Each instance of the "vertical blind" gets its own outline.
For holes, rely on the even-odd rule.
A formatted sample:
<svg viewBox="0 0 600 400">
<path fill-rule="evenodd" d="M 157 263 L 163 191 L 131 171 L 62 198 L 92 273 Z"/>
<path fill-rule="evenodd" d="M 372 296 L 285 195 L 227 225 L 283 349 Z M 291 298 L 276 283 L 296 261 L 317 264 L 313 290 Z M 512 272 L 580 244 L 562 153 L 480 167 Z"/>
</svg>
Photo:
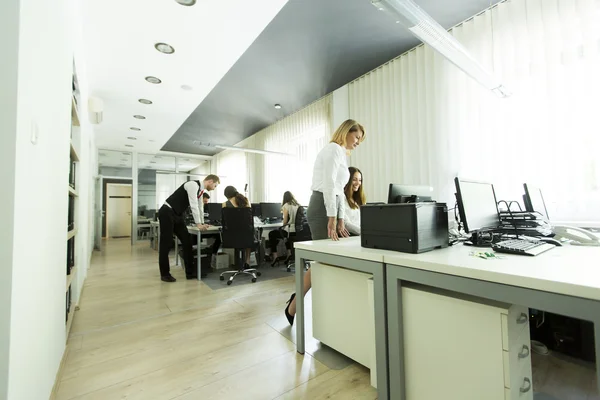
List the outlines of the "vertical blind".
<svg viewBox="0 0 600 400">
<path fill-rule="evenodd" d="M 457 176 L 488 181 L 495 184 L 498 200 L 521 200 L 524 181 L 542 188 L 551 219 L 575 221 L 600 220 L 600 122 L 597 115 L 600 102 L 600 2 L 596 0 L 512 0 L 501 3 L 452 29 L 451 33 L 489 70 L 494 72 L 514 95 L 502 100 L 486 90 L 426 45 L 418 47 L 349 84 L 349 100 L 350 116 L 367 126 L 367 140 L 351 155 L 351 163 L 363 170 L 365 190 L 370 201 L 386 201 L 388 183 L 425 184 L 433 186 L 439 200 L 454 204 L 453 178 Z"/>
</svg>

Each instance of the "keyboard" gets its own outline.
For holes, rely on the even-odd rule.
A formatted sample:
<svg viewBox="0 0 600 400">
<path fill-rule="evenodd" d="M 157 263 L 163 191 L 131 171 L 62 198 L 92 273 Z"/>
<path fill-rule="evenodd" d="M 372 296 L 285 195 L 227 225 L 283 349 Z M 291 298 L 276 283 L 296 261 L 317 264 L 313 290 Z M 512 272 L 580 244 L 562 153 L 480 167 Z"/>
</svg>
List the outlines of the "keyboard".
<svg viewBox="0 0 600 400">
<path fill-rule="evenodd" d="M 553 249 L 555 245 L 549 243 L 539 242 L 534 242 L 518 239 L 509 239 L 511 240 L 506 240 L 492 244 L 492 249 L 496 252 L 531 256 L 535 256 L 549 250 Z"/>
</svg>

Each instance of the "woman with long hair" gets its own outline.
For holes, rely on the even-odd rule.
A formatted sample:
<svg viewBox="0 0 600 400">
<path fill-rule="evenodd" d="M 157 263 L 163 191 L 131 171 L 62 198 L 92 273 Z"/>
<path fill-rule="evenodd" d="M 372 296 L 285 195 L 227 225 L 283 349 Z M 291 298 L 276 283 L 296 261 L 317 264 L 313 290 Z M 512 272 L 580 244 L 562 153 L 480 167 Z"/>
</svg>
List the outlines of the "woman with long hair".
<svg viewBox="0 0 600 400">
<path fill-rule="evenodd" d="M 341 124 L 334 133 L 329 144 L 322 149 L 317 156 L 314 164 L 311 188 L 313 192 L 310 199 L 307 212 L 307 218 L 313 240 L 326 239 L 339 240 L 340 237 L 349 237 L 349 233 L 345 225 L 344 212 L 346 199 L 344 188 L 350 177 L 347 161 L 347 157 L 350 152 L 358 147 L 365 138 L 365 128 L 355 120 L 349 119 Z M 292 326 L 296 310 L 296 301 L 294 292 L 287 303 L 285 314 L 288 321 Z M 304 277 L 304 290 L 303 297 L 311 288 L 311 276 L 309 268 Z"/>
<path fill-rule="evenodd" d="M 273 230 L 269 232 L 269 243 L 273 262 L 270 266 L 274 267 L 280 261 L 277 252 L 277 248 L 279 241 L 295 234 L 295 221 L 298 209 L 300 205 L 290 191 L 286 191 L 283 196 L 282 204 L 283 222 L 284 229 Z M 288 259 L 291 252 L 291 245 L 289 241 L 286 244 Z"/>
<path fill-rule="evenodd" d="M 344 217 L 345 226 L 351 235 L 360 235 L 360 206 L 365 205 L 366 203 L 366 197 L 363 190 L 362 173 L 358 168 L 349 166 L 350 178 L 344 189 L 346 200 L 344 204 L 345 208 Z"/>
<path fill-rule="evenodd" d="M 223 208 L 250 208 L 251 206 L 249 201 L 243 194 L 239 193 L 235 187 L 231 186 L 227 186 L 224 190 L 224 194 L 227 199 L 227 201 L 221 204 Z M 250 259 L 251 249 L 247 248 L 246 251 L 245 263 L 244 267 L 249 269 L 249 263 Z"/>
</svg>

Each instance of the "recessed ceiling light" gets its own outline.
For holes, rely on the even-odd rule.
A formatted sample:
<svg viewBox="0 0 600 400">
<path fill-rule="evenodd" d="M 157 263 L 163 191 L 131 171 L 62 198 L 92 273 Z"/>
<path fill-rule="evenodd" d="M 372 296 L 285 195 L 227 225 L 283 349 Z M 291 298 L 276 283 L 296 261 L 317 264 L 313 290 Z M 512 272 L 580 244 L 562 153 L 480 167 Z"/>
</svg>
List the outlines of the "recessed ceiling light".
<svg viewBox="0 0 600 400">
<path fill-rule="evenodd" d="M 127 137 L 127 139 L 132 140 L 137 140 L 137 138 L 135 137 Z"/>
<path fill-rule="evenodd" d="M 148 104 L 146 105 L 152 104 L 152 101 L 147 99 L 138 99 L 139 102 L 143 104 Z"/>
<path fill-rule="evenodd" d="M 166 54 L 173 54 L 175 51 L 175 49 L 171 46 L 165 43 L 157 43 L 153 46 L 160 52 Z"/>
<path fill-rule="evenodd" d="M 155 140 L 150 139 L 149 142 L 155 142 Z"/>
<path fill-rule="evenodd" d="M 156 164 L 156 161 L 150 161 L 150 164 Z"/>
<path fill-rule="evenodd" d="M 276 104 L 274 105 L 275 109 L 281 109 L 281 105 L 280 104 Z"/>
<path fill-rule="evenodd" d="M 130 130 L 137 131 L 141 131 L 141 129 L 137 127 L 130 127 Z"/>
<path fill-rule="evenodd" d="M 193 88 L 191 86 L 184 84 L 185 85 L 181 85 L 181 89 L 188 91 L 191 91 Z"/>
<path fill-rule="evenodd" d="M 125 147 L 134 147 L 134 146 L 129 144 L 125 144 Z"/>
<path fill-rule="evenodd" d="M 152 76 L 148 76 L 144 78 L 146 79 L 145 80 L 150 83 L 156 84 L 160 84 L 162 82 L 159 78 Z"/>
<path fill-rule="evenodd" d="M 143 120 L 147 118 L 146 117 L 142 115 L 134 115 L 133 117 L 137 119 Z"/>
<path fill-rule="evenodd" d="M 186 6 L 192 6 L 196 4 L 196 0 L 177 0 L 175 1 L 181 5 Z"/>
</svg>

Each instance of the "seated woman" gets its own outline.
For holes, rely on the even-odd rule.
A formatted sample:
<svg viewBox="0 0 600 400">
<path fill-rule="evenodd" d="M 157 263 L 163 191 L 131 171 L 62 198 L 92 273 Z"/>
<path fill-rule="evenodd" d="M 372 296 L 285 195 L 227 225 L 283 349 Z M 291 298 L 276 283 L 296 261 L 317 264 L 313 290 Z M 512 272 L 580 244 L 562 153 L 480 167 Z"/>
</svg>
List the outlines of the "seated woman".
<svg viewBox="0 0 600 400">
<path fill-rule="evenodd" d="M 280 240 L 292 235 L 295 234 L 295 221 L 299 205 L 293 195 L 290 191 L 286 191 L 283 196 L 282 206 L 283 220 L 283 225 L 290 224 L 289 226 L 285 227 L 285 230 L 281 229 L 273 230 L 269 232 L 269 243 L 273 262 L 270 266 L 274 267 L 279 261 L 277 250 L 277 246 Z M 291 244 L 288 240 L 286 247 L 288 252 L 287 259 L 291 253 Z"/>
<path fill-rule="evenodd" d="M 362 185 L 362 173 L 357 167 L 349 167 L 350 178 L 344 189 L 346 200 L 344 203 L 344 219 L 345 225 L 350 234 L 355 236 L 360 235 L 360 206 L 366 204 L 366 199 Z"/>
<path fill-rule="evenodd" d="M 245 207 L 250 208 L 251 206 L 250 202 L 245 196 L 238 192 L 236 188 L 232 186 L 227 186 L 224 190 L 224 194 L 227 199 L 227 201 L 221 204 L 223 208 L 240 208 Z M 249 264 L 251 249 L 247 248 L 246 251 L 245 263 L 244 267 L 249 269 Z"/>
<path fill-rule="evenodd" d="M 362 173 L 357 167 L 349 167 L 350 177 L 344 188 L 345 198 L 344 204 L 345 210 L 344 224 L 349 232 L 353 235 L 360 235 L 360 206 L 366 204 L 366 198 L 362 188 Z M 296 301 L 294 292 L 286 304 L 285 315 L 291 326 L 296 312 Z M 311 287 L 311 272 L 310 269 L 304 274 L 304 297 Z"/>
</svg>

